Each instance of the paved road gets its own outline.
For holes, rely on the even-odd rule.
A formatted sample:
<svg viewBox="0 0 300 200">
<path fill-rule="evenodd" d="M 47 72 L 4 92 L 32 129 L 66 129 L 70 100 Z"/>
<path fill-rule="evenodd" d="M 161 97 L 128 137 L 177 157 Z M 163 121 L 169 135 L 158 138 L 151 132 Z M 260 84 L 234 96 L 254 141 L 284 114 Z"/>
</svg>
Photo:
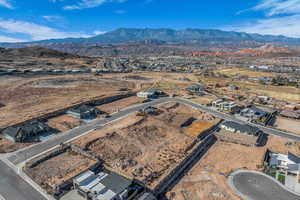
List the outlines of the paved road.
<svg viewBox="0 0 300 200">
<path fill-rule="evenodd" d="M 287 190 L 281 185 L 276 181 L 265 175 L 260 173 L 248 171 L 238 171 L 232 174 L 229 181 L 231 186 L 240 196 L 246 200 L 299 200 L 300 196 L 297 195 Z"/>
<path fill-rule="evenodd" d="M 152 106 L 172 101 L 186 104 L 195 108 L 203 111 L 208 112 L 220 118 L 237 122 L 244 123 L 243 121 L 237 119 L 233 116 L 218 112 L 202 105 L 197 104 L 184 99 L 174 98 L 161 98 L 148 103 L 143 104 L 128 108 L 112 115 L 111 114 L 111 118 L 99 120 L 95 120 L 89 123 L 78 128 L 73 129 L 67 132 L 62 133 L 43 142 L 29 147 L 9 155 L 8 160 L 12 163 L 16 165 L 22 163 L 27 160 L 44 152 L 60 144 L 81 136 L 97 128 L 98 129 L 102 128 L 104 125 L 108 123 L 126 116 L 129 114 L 151 105 Z M 17 193 L 22 194 L 22 192 L 29 193 L 28 195 L 31 195 L 31 187 L 25 182 L 22 182 L 20 177 L 15 174 L 13 170 L 8 170 L 8 166 L 1 164 L 0 167 L 0 194 L 11 195 L 7 200 L 19 200 L 18 198 L 14 198 Z M 270 134 L 277 135 L 298 141 L 300 141 L 300 136 L 298 136 L 281 131 L 264 127 L 257 125 L 253 125 L 262 129 L 266 133 Z M 35 200 L 35 198 L 28 198 L 25 196 L 21 200 Z M 8 185 L 13 188 L 10 190 L 6 190 L 2 188 L 8 188 Z M 16 186 L 12 185 L 12 184 L 12 183 L 18 182 Z M 3 181 L 2 177 L 5 177 L 5 181 Z M 11 184 L 6 184 L 6 182 L 11 183 Z"/>
<path fill-rule="evenodd" d="M 0 161 L 0 192 L 1 196 L 3 196 L 4 200 L 46 200 L 44 196 L 43 196 L 38 192 L 30 185 L 20 177 L 7 165 L 4 162 Z"/>
<path fill-rule="evenodd" d="M 52 137 L 45 141 L 29 147 L 16 152 L 7 158 L 9 161 L 16 165 L 21 163 L 27 160 L 60 144 L 68 141 L 85 134 L 96 129 L 100 129 L 106 124 L 114 121 L 119 119 L 148 106 L 152 106 L 169 101 L 166 99 L 156 99 L 158 100 L 144 104 L 131 107 L 120 111 L 114 114 L 112 114 L 110 118 L 98 120 L 94 120 L 87 124 L 73 129 L 63 133 L 58 134 L 57 136 Z"/>
<path fill-rule="evenodd" d="M 26 160 L 62 143 L 66 142 L 76 137 L 82 136 L 88 132 L 93 130 L 96 128 L 100 129 L 104 125 L 108 123 L 126 116 L 131 113 L 139 110 L 148 106 L 154 106 L 159 104 L 168 102 L 173 101 L 185 104 L 201 110 L 205 112 L 208 112 L 222 119 L 234 121 L 240 123 L 246 123 L 243 121 L 235 118 L 234 116 L 225 114 L 211 109 L 207 107 L 184 99 L 176 98 L 161 98 L 145 104 L 135 106 L 121 111 L 112 115 L 111 118 L 100 120 L 96 120 L 83 126 L 76 128 L 62 134 L 62 133 L 55 137 L 53 137 L 43 142 L 25 149 L 17 152 L 16 154 L 9 157 L 8 160 L 14 164 L 18 164 L 24 162 Z M 275 135 L 283 137 L 297 141 L 300 141 L 300 136 L 274 129 L 255 124 L 249 123 L 250 125 L 255 126 L 259 128 L 263 131 L 268 134 Z"/>
</svg>

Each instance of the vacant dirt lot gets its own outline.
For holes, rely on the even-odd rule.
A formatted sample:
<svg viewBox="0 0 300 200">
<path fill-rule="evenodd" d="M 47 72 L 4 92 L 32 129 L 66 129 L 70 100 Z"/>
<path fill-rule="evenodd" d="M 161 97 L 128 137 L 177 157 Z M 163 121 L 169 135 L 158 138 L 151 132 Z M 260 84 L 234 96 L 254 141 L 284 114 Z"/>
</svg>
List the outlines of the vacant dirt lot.
<svg viewBox="0 0 300 200">
<path fill-rule="evenodd" d="M 287 119 L 287 118 L 280 117 L 276 117 L 276 121 L 275 126 L 279 129 L 283 130 L 297 134 L 299 134 L 300 136 L 300 120 Z"/>
<path fill-rule="evenodd" d="M 268 144 L 267 144 L 265 148 L 269 148 L 272 151 L 278 152 L 284 154 L 288 154 L 286 153 L 291 152 L 295 154 L 296 155 L 300 156 L 300 142 L 295 142 L 292 140 L 291 140 L 276 136 L 269 136 Z"/>
<path fill-rule="evenodd" d="M 205 120 L 199 120 L 195 122 L 192 125 L 186 129 L 186 133 L 189 135 L 196 137 L 201 133 L 207 130 L 217 123 L 219 121 L 217 120 L 209 120 L 211 121 Z"/>
<path fill-rule="evenodd" d="M 33 180 L 49 192 L 52 192 L 56 185 L 60 184 L 86 170 L 93 165 L 96 164 L 96 161 L 87 158 L 73 151 L 70 150 L 50 159 L 40 164 L 35 167 L 31 168 L 26 167 L 25 170 L 26 174 L 30 176 Z M 30 161 L 28 165 L 31 163 Z"/>
<path fill-rule="evenodd" d="M 144 99 L 140 98 L 136 96 L 134 96 L 127 98 L 123 99 L 110 103 L 99 106 L 97 107 L 102 111 L 111 114 L 111 113 L 118 112 L 118 111 L 128 107 L 131 106 L 142 103 Z"/>
<path fill-rule="evenodd" d="M 101 157 L 114 170 L 128 177 L 137 179 L 145 183 L 148 187 L 152 188 L 176 166 L 180 161 L 186 157 L 191 150 L 190 146 L 193 142 L 195 137 L 187 135 L 181 125 L 183 123 L 191 117 L 198 119 L 203 119 L 203 113 L 186 106 L 175 103 L 168 103 L 160 107 L 160 114 L 156 115 L 137 116 L 133 114 L 101 130 L 93 132 L 73 142 L 77 145 Z"/>
<path fill-rule="evenodd" d="M 47 123 L 49 126 L 63 132 L 64 131 L 66 131 L 76 127 L 80 125 L 80 119 L 77 119 L 66 114 L 65 115 L 57 116 L 59 117 L 50 118 Z"/>
<path fill-rule="evenodd" d="M 257 140 L 257 137 L 249 135 L 233 133 L 229 131 L 224 130 L 220 130 L 220 131 L 216 133 L 216 137 L 217 136 L 219 140 L 224 141 L 228 141 L 233 143 L 242 144 L 249 146 L 255 145 Z"/>
<path fill-rule="evenodd" d="M 299 149 L 300 143 L 293 143 L 290 145 L 286 145 L 289 140 L 275 136 L 270 136 L 268 143 L 265 147 L 247 147 L 242 145 L 229 143 L 218 141 L 208 152 L 180 182 L 175 187 L 168 195 L 170 199 L 183 200 L 187 199 L 194 200 L 206 200 L 210 199 L 217 200 L 241 200 L 230 188 L 227 183 L 227 176 L 232 172 L 238 169 L 262 170 L 260 168 L 265 152 L 267 148 L 277 152 L 286 153 L 289 151 L 299 155 L 300 153 Z"/>
<path fill-rule="evenodd" d="M 232 192 L 227 184 L 227 179 L 226 175 L 235 170 L 241 168 L 256 169 L 256 165 L 260 164 L 259 156 L 261 158 L 264 152 L 262 148 L 257 152 L 253 152 L 253 148 L 245 147 L 240 145 L 220 142 L 217 142 L 209 151 L 203 158 L 180 182 L 172 191 L 171 193 L 175 193 L 175 198 L 173 199 L 180 200 L 184 199 L 203 200 L 211 199 L 218 200 L 237 200 L 241 199 Z"/>
<path fill-rule="evenodd" d="M 32 145 L 34 143 L 16 143 L 12 142 L 9 140 L 5 138 L 1 138 L 0 136 L 0 153 L 7 153 L 12 152 L 25 147 Z"/>
<path fill-rule="evenodd" d="M 201 97 L 197 97 L 190 99 L 194 102 L 199 103 L 205 105 L 210 103 L 215 100 L 216 100 L 216 98 L 209 96 L 203 96 Z"/>
</svg>

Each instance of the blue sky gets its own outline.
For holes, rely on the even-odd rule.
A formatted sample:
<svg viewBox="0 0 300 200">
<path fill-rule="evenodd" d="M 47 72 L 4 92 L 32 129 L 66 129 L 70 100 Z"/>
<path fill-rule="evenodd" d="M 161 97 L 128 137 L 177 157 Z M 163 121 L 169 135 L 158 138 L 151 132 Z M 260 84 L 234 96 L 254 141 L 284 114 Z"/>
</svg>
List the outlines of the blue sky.
<svg viewBox="0 0 300 200">
<path fill-rule="evenodd" d="M 0 0 L 0 42 L 10 42 L 40 40 L 54 38 L 79 37 L 89 37 L 122 27 L 149 28 L 171 28 L 175 29 L 196 28 L 201 28 L 206 29 L 210 28 L 266 34 L 283 35 L 294 37 L 300 37 L 300 0 Z"/>
</svg>

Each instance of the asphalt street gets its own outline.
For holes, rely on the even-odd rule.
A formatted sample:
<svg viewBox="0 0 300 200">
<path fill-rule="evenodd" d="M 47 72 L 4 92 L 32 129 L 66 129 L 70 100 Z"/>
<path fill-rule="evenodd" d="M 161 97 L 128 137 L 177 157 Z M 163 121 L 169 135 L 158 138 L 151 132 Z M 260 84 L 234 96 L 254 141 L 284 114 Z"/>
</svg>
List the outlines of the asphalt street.
<svg viewBox="0 0 300 200">
<path fill-rule="evenodd" d="M 0 193 L 2 197 L 6 200 L 45 200 L 47 199 L 43 196 L 17 174 L 7 165 L 4 162 L 0 161 Z"/>
<path fill-rule="evenodd" d="M 207 107 L 192 102 L 188 100 L 177 98 L 171 98 L 160 98 L 144 104 L 131 107 L 120 111 L 114 114 L 112 114 L 110 118 L 94 120 L 87 124 L 49 138 L 49 139 L 37 144 L 21 150 L 9 155 L 7 159 L 13 164 L 17 165 L 26 161 L 52 148 L 53 148 L 62 143 L 65 143 L 71 140 L 86 134 L 90 131 L 97 129 L 101 129 L 105 125 L 109 123 L 127 116 L 132 113 L 149 106 L 154 106 L 159 104 L 173 101 L 185 104 L 193 107 L 202 111 L 211 113 L 217 117 L 227 120 L 236 121 L 234 122 L 245 123 L 242 121 L 237 119 L 233 116 L 218 112 Z M 5 164 L 1 161 L 0 168 L 0 194 L 7 200 L 33 200 L 37 199 L 41 200 L 45 199 L 27 183 Z M 300 141 L 300 136 L 269 128 L 254 124 L 250 124 L 257 127 L 264 131 L 265 133 L 285 137 L 293 140 Z M 24 192 L 24 196 L 22 195 Z"/>
<path fill-rule="evenodd" d="M 47 140 L 43 142 L 20 151 L 16 153 L 8 158 L 9 161 L 16 165 L 25 161 L 30 158 L 31 158 L 60 144 L 68 141 L 74 138 L 81 136 L 85 134 L 89 131 L 96 129 L 100 129 L 104 125 L 115 120 L 119 119 L 148 106 L 154 106 L 159 104 L 168 102 L 172 101 L 182 103 L 191 106 L 195 108 L 212 114 L 220 118 L 227 120 L 234 121 L 240 123 L 245 123 L 245 122 L 235 118 L 234 116 L 225 114 L 211 109 L 207 107 L 184 99 L 176 98 L 161 98 L 154 101 L 132 107 L 122 110 L 114 114 L 112 114 L 110 118 L 92 121 L 92 122 L 87 124 L 60 134 Z M 278 130 L 250 123 L 250 125 L 255 126 L 259 128 L 267 134 L 276 135 L 287 138 L 297 141 L 300 141 L 300 136 L 288 133 Z"/>
<path fill-rule="evenodd" d="M 106 124 L 112 122 L 128 115 L 139 110 L 147 107 L 151 105 L 153 106 L 162 103 L 166 101 L 167 100 L 161 99 L 157 99 L 159 100 L 154 101 L 144 104 L 128 108 L 124 110 L 122 110 L 114 114 L 112 114 L 110 118 L 95 120 L 87 124 L 73 129 L 63 133 L 61 133 L 42 142 L 24 149 L 17 152 L 9 157 L 8 158 L 9 161 L 16 165 L 17 165 L 27 160 L 60 144 L 71 140 L 75 138 L 83 135 L 87 133 L 96 129 L 100 129 Z"/>
<path fill-rule="evenodd" d="M 300 196 L 299 196 L 288 191 L 281 186 L 276 182 L 267 176 L 258 173 L 250 172 L 244 171 L 246 172 L 240 172 L 232 176 L 232 186 L 233 184 L 235 190 L 239 192 L 242 197 L 246 200 L 299 200 Z"/>
</svg>

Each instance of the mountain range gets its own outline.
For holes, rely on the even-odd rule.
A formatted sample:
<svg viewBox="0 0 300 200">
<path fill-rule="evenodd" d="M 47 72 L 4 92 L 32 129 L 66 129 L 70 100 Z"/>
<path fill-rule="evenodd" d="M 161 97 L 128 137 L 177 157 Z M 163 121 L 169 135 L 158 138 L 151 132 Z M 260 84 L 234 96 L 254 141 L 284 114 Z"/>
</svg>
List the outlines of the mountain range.
<svg viewBox="0 0 300 200">
<path fill-rule="evenodd" d="M 0 43 L 1 47 L 9 48 L 35 46 L 40 46 L 76 54 L 92 56 L 111 55 L 144 54 L 154 54 L 158 53 L 169 54 L 179 53 L 189 51 L 194 51 L 198 49 L 208 50 L 212 48 L 225 49 L 232 49 L 237 50 L 243 48 L 253 48 L 268 44 L 283 46 L 297 47 L 300 46 L 300 38 L 293 38 L 282 36 L 251 34 L 239 32 L 216 30 L 194 29 L 177 30 L 161 28 L 163 29 L 151 29 L 121 28 L 94 37 L 86 38 L 77 38 L 55 39 L 21 43 Z"/>
</svg>

